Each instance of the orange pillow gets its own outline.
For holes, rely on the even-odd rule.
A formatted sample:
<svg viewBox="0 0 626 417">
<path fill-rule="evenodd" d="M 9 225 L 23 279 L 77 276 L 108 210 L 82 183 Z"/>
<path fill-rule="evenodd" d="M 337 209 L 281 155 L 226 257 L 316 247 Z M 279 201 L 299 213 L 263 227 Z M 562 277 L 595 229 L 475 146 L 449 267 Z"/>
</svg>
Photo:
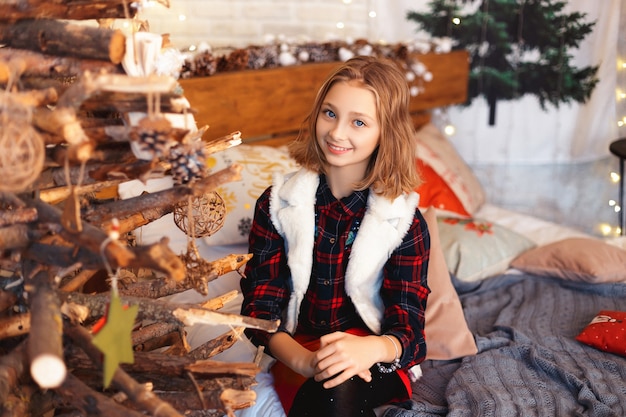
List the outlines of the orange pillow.
<svg viewBox="0 0 626 417">
<path fill-rule="evenodd" d="M 442 213 L 464 217 L 470 217 L 470 215 L 464 207 L 462 203 L 447 183 L 435 171 L 431 166 L 425 163 L 420 159 L 416 157 L 416 162 L 418 170 L 424 182 L 416 190 L 420 195 L 420 208 L 434 207 Z"/>
<path fill-rule="evenodd" d="M 486 200 L 486 196 L 481 184 L 469 165 L 464 160 L 443 132 L 433 123 L 427 123 L 416 132 L 415 139 L 415 146 L 416 157 L 428 165 L 445 184 L 455 197 L 454 201 L 459 203 L 463 210 L 448 210 L 446 214 L 466 217 L 473 216 Z M 450 196 L 446 195 L 440 197 L 444 204 L 448 203 L 451 208 Z M 441 212 L 437 204 L 433 205 Z M 444 190 L 447 195 L 449 190 Z"/>
<path fill-rule="evenodd" d="M 576 338 L 580 342 L 586 344 L 602 351 L 608 352 L 623 356 L 626 356 L 626 312 L 606 310 L 601 310 L 594 318 Z"/>
</svg>

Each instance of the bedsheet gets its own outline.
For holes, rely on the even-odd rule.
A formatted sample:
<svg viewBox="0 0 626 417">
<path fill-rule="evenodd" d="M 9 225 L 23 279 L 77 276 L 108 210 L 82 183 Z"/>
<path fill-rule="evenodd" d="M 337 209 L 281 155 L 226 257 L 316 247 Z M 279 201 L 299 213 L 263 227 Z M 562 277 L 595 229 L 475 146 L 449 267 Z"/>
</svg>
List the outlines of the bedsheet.
<svg viewBox="0 0 626 417">
<path fill-rule="evenodd" d="M 469 327 L 475 334 L 479 351 L 477 355 L 450 362 L 428 361 L 422 364 L 423 377 L 414 384 L 413 399 L 401 405 L 387 408 L 382 415 L 386 417 L 473 416 L 573 416 L 616 417 L 626 415 L 626 358 L 594 349 L 575 340 L 575 336 L 603 309 L 626 310 L 626 284 L 598 284 L 578 283 L 551 278 L 517 274 L 505 274 L 482 281 L 479 287 L 460 295 Z"/>
</svg>

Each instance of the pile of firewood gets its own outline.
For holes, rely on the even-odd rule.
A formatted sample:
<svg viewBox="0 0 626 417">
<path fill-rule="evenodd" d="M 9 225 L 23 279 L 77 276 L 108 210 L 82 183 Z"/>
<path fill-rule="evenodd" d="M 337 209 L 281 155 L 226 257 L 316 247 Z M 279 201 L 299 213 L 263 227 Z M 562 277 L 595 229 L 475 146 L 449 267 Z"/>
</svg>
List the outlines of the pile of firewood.
<svg viewBox="0 0 626 417">
<path fill-rule="evenodd" d="M 234 166 L 212 174 L 202 165 L 207 155 L 237 144 L 238 133 L 213 140 L 202 139 L 207 130 L 173 125 L 162 114 L 192 114 L 173 77 L 164 75 L 129 76 L 121 64 L 126 53 L 128 36 L 110 26 L 111 19 L 135 19 L 138 10 L 123 0 L 80 1 L 64 0 L 51 2 L 18 0 L 3 3 L 0 19 L 0 160 L 0 412 L 2 416 L 80 415 L 133 416 L 232 415 L 233 410 L 250 406 L 256 400 L 251 387 L 260 368 L 254 363 L 225 364 L 209 359 L 233 345 L 246 326 L 275 331 L 277 324 L 218 312 L 232 294 L 208 300 L 203 305 L 172 305 L 159 298 L 192 289 L 206 295 L 207 283 L 228 272 L 241 269 L 250 255 L 236 254 L 210 263 L 198 257 L 193 241 L 198 236 L 191 227 L 188 253 L 179 256 L 170 249 L 167 237 L 151 245 L 136 245 L 132 231 L 179 209 L 193 224 L 193 205 L 223 183 L 239 179 L 240 167 Z M 113 295 L 119 296 L 127 306 L 139 307 L 131 334 L 133 359 L 115 367 L 110 387 L 103 382 L 103 363 L 107 355 L 94 345 L 95 326 L 105 321 Z M 172 174 L 176 184 L 170 189 L 125 200 L 118 199 L 115 191 L 120 182 L 142 180 Z M 185 339 L 185 326 L 190 323 L 228 324 L 233 330 L 191 351 Z M 130 124 L 128 114 L 145 114 L 138 123 Z M 98 21 L 98 25 L 82 24 L 82 20 Z"/>
</svg>

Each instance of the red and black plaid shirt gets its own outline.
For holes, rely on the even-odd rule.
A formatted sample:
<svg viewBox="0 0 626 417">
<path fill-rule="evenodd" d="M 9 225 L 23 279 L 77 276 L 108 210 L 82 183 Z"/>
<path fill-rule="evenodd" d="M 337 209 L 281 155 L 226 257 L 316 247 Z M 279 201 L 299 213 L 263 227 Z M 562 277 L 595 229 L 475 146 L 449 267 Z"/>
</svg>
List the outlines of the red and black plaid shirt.
<svg viewBox="0 0 626 417">
<path fill-rule="evenodd" d="M 309 286 L 302 303 L 296 332 L 316 336 L 356 328 L 367 329 L 345 291 L 345 273 L 355 235 L 364 216 L 369 191 L 358 191 L 340 200 L 334 198 L 322 174 L 316 194 L 315 214 L 316 222 L 313 264 Z M 398 337 L 403 346 L 402 366 L 409 366 L 420 362 L 424 359 L 426 352 L 424 337 L 424 313 L 428 292 L 426 278 L 430 241 L 426 223 L 420 212 L 416 210 L 413 222 L 399 247 L 394 250 L 384 267 L 382 288 L 380 292 L 385 308 L 381 325 L 383 333 L 392 334 Z M 242 315 L 271 320 L 283 319 L 283 311 L 287 306 L 290 294 L 290 273 L 287 263 L 284 241 L 271 222 L 269 209 L 270 195 L 268 188 L 258 199 L 249 241 L 252 258 L 247 264 L 245 275 L 241 282 L 243 296 Z M 249 329 L 245 332 L 254 344 L 267 346 L 271 334 L 262 331 Z"/>
</svg>

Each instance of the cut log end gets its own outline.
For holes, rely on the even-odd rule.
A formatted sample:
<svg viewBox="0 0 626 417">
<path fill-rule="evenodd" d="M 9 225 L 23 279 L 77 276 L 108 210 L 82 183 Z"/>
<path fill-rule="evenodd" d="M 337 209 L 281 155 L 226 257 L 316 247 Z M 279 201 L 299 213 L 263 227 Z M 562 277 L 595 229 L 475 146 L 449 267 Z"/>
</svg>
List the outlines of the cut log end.
<svg viewBox="0 0 626 417">
<path fill-rule="evenodd" d="M 124 57 L 126 48 L 126 38 L 124 34 L 120 31 L 116 30 L 111 37 L 109 48 L 109 58 L 113 64 L 117 64 L 121 63 Z"/>
<path fill-rule="evenodd" d="M 43 389 L 51 389 L 59 387 L 65 380 L 67 373 L 67 368 L 62 358 L 52 354 L 42 354 L 32 360 L 30 368 L 31 374 L 36 383 Z"/>
</svg>

